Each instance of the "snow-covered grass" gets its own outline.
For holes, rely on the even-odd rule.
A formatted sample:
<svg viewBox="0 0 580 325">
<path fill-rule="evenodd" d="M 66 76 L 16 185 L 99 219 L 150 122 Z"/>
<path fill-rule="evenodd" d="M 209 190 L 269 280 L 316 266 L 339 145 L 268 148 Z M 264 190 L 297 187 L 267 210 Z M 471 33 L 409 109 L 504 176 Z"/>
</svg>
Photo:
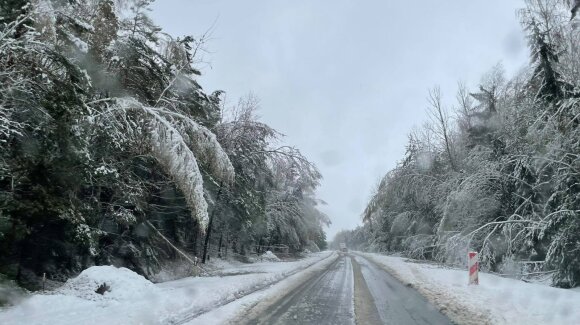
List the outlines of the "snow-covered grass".
<svg viewBox="0 0 580 325">
<path fill-rule="evenodd" d="M 480 285 L 467 285 L 468 278 L 467 269 L 461 270 L 430 264 L 416 263 L 400 257 L 395 257 L 366 253 L 359 253 L 380 265 L 404 283 L 415 288 L 450 318 L 459 324 L 527 324 L 580 324 L 580 291 L 555 288 L 540 284 L 534 284 L 480 272 L 479 277 Z"/>
<path fill-rule="evenodd" d="M 127 269 L 108 266 L 91 267 L 83 272 L 76 278 L 70 280 L 61 288 L 49 294 L 35 294 L 25 299 L 14 307 L 0 308 L 0 324 L 143 324 L 180 323 L 191 318 L 191 315 L 199 315 L 282 280 L 333 255 L 331 252 L 312 254 L 308 257 L 295 262 L 266 262 L 235 266 L 223 272 L 239 275 L 228 276 L 192 277 L 158 284 L 154 284 Z M 110 286 L 110 291 L 102 295 L 93 292 L 104 282 Z"/>
</svg>

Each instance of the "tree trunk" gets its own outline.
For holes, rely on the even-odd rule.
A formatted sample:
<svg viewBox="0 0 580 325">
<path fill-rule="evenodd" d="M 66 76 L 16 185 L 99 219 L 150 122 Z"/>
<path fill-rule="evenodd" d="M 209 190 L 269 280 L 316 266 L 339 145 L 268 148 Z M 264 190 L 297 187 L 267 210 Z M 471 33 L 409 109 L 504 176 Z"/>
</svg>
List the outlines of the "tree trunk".
<svg viewBox="0 0 580 325">
<path fill-rule="evenodd" d="M 198 253 L 197 240 L 199 236 L 199 232 L 200 233 L 197 227 L 196 226 L 196 231 L 194 236 L 192 240 L 193 253 L 195 257 L 196 255 L 197 257 Z"/>
<path fill-rule="evenodd" d="M 216 202 L 213 210 L 210 216 L 204 244 L 204 248 L 203 252 L 202 263 L 205 264 L 206 262 L 207 255 L 209 242 L 211 235 L 212 226 L 215 213 L 218 208 L 220 196 L 221 196 L 222 188 L 222 184 L 220 184 L 216 199 Z"/>
<path fill-rule="evenodd" d="M 213 216 L 215 211 L 215 207 L 214 210 L 210 216 L 208 226 L 206 233 L 206 237 L 205 237 L 203 253 L 202 258 L 202 263 L 204 264 L 206 263 L 207 253 L 209 241 L 211 234 L 213 220 Z"/>
<path fill-rule="evenodd" d="M 222 258 L 221 257 L 221 250 L 222 246 L 223 232 L 220 232 L 219 242 L 218 247 L 218 257 Z"/>
<path fill-rule="evenodd" d="M 225 247 L 225 255 L 224 253 L 225 258 L 227 258 L 228 246 L 228 239 L 229 237 L 227 232 L 226 234 L 226 244 L 224 245 Z"/>
</svg>

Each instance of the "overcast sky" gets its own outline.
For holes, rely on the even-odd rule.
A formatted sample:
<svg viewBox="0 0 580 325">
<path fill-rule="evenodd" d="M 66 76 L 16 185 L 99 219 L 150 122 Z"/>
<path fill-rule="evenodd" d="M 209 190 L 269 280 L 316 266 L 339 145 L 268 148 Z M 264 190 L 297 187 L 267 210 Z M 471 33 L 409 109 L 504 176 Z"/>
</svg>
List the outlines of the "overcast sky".
<svg viewBox="0 0 580 325">
<path fill-rule="evenodd" d="M 328 203 L 321 209 L 330 216 L 333 223 L 327 231 L 329 240 L 341 229 L 352 229 L 361 223 L 361 214 L 377 181 L 402 158 L 408 133 L 414 125 L 421 125 L 426 119 L 426 96 L 429 88 L 440 84 L 444 96 L 451 102 L 455 94 L 457 82 L 461 79 L 474 89 L 483 74 L 500 61 L 510 76 L 528 61 L 526 44 L 515 13 L 522 0 L 419 0 L 411 1 L 379 0 L 375 1 L 333 0 L 228 1 L 220 0 L 157 0 L 151 13 L 156 23 L 173 36 L 192 35 L 197 37 L 213 26 L 212 38 L 205 59 L 211 63 L 202 67 L 203 75 L 199 81 L 206 91 L 225 90 L 232 105 L 240 97 L 252 92 L 260 98 L 262 120 L 286 135 L 285 142 L 296 146 L 319 167 L 324 177 L 318 196 Z"/>
</svg>

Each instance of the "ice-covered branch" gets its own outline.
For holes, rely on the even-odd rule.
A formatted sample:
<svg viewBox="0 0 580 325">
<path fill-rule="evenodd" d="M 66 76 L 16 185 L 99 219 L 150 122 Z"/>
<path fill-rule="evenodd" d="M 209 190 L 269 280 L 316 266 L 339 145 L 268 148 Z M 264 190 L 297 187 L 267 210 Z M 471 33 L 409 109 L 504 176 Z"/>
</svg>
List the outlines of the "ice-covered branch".
<svg viewBox="0 0 580 325">
<path fill-rule="evenodd" d="M 183 193 L 194 217 L 199 220 L 200 224 L 205 226 L 208 220 L 207 205 L 204 195 L 203 178 L 199 166 L 199 159 L 208 165 L 214 174 L 225 182 L 230 182 L 234 176 L 234 170 L 226 154 L 221 147 L 213 133 L 187 116 L 157 108 L 145 106 L 133 98 L 117 98 L 116 103 L 116 108 L 107 110 L 112 114 L 129 111 L 138 113 L 145 117 L 147 122 L 147 129 L 142 131 L 147 133 L 140 135 L 150 140 L 150 154 L 155 157 L 167 174 L 171 176 Z M 132 125 L 125 117 L 119 120 L 123 124 Z"/>
</svg>

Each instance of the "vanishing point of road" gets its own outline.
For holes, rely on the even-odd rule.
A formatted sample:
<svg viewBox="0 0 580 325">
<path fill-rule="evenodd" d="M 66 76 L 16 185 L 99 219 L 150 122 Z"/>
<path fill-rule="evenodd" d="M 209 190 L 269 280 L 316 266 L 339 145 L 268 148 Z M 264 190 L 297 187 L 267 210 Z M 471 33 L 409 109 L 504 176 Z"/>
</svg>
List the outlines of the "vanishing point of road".
<svg viewBox="0 0 580 325">
<path fill-rule="evenodd" d="M 405 286 L 373 262 L 359 255 L 353 254 L 343 254 L 325 269 L 315 275 L 268 308 L 256 318 L 248 321 L 247 324 L 314 324 L 318 325 L 361 324 L 426 325 L 453 324 L 450 320 L 442 314 L 422 296 L 415 289 Z"/>
</svg>

